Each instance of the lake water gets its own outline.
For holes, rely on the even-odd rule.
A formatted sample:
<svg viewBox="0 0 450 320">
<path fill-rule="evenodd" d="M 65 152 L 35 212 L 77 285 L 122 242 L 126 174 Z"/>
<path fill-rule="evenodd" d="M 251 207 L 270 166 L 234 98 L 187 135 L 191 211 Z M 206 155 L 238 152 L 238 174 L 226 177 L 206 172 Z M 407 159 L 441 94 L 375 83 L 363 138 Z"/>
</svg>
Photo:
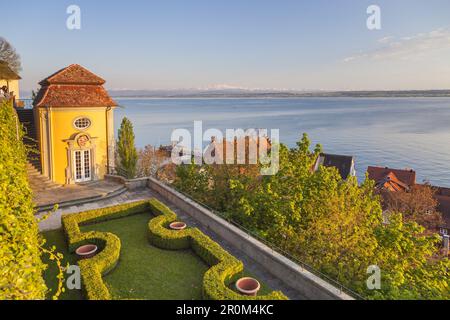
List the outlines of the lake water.
<svg viewBox="0 0 450 320">
<path fill-rule="evenodd" d="M 115 115 L 115 127 L 119 127 L 122 117 L 127 116 L 134 124 L 137 146 L 169 144 L 172 131 L 178 128 L 185 128 L 193 132 L 193 121 L 203 120 L 203 129 L 216 128 L 224 131 L 228 128 L 256 128 L 279 129 L 281 142 L 293 147 L 303 132 L 308 133 L 313 143 L 322 143 L 325 152 L 355 156 L 358 177 L 362 180 L 368 165 L 386 166 L 397 168 L 412 168 L 417 171 L 418 181 L 426 180 L 435 185 L 450 187 L 450 98 L 309 98 L 287 99 L 128 99 L 115 99 L 123 108 L 117 108 Z"/>
</svg>

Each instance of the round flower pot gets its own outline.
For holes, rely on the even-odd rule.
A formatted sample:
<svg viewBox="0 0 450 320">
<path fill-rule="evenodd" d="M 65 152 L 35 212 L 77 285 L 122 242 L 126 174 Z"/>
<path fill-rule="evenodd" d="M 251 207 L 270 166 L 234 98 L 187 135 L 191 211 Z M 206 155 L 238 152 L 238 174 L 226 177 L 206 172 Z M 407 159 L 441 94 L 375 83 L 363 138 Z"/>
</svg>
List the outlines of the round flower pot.
<svg viewBox="0 0 450 320">
<path fill-rule="evenodd" d="M 172 222 L 169 226 L 170 229 L 175 230 L 182 230 L 186 229 L 187 226 L 186 223 L 182 222 Z"/>
<path fill-rule="evenodd" d="M 245 278 L 240 278 L 236 283 L 236 288 L 241 294 L 249 296 L 256 296 L 258 291 L 260 290 L 260 283 L 255 279 L 248 277 L 243 277 Z"/>
<path fill-rule="evenodd" d="M 85 259 L 92 258 L 97 252 L 98 248 L 96 245 L 92 244 L 88 244 L 86 245 L 80 246 L 80 247 L 76 249 L 76 253 L 79 258 L 81 259 Z"/>
</svg>

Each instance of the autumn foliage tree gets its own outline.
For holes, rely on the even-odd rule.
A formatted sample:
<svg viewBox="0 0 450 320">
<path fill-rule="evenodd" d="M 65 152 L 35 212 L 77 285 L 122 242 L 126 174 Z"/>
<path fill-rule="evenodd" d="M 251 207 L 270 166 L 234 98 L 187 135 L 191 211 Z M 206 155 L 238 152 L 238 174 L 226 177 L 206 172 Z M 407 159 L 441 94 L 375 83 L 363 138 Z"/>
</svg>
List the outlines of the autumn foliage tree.
<svg viewBox="0 0 450 320">
<path fill-rule="evenodd" d="M 414 221 L 426 228 L 428 230 L 435 230 L 443 223 L 442 214 L 437 210 L 438 202 L 435 197 L 435 191 L 432 186 L 426 184 L 422 185 L 413 185 L 408 191 L 388 192 L 382 192 L 384 206 L 388 212 L 401 212 L 405 220 L 410 221 Z"/>
<path fill-rule="evenodd" d="M 162 150 L 156 148 L 150 145 L 148 145 L 138 152 L 138 170 L 140 176 L 151 176 L 155 177 L 158 171 L 161 167 L 167 158 Z"/>
<path fill-rule="evenodd" d="M 176 176 L 176 167 L 171 160 L 170 156 L 166 153 L 168 152 L 162 148 L 158 148 L 148 145 L 142 149 L 138 151 L 138 175 L 142 177 L 154 177 L 161 181 L 168 183 L 173 182 Z"/>
</svg>

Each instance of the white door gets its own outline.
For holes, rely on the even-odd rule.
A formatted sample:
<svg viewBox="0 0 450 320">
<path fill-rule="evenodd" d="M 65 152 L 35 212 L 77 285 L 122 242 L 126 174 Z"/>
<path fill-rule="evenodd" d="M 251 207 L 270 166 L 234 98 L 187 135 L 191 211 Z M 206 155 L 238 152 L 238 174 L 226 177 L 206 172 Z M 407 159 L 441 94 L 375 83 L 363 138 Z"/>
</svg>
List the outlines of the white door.
<svg viewBox="0 0 450 320">
<path fill-rule="evenodd" d="M 76 150 L 78 151 L 74 151 L 74 162 L 73 160 L 74 166 L 73 165 L 74 170 L 74 174 L 75 182 L 81 182 L 90 181 L 91 179 L 91 157 L 90 150 Z"/>
</svg>

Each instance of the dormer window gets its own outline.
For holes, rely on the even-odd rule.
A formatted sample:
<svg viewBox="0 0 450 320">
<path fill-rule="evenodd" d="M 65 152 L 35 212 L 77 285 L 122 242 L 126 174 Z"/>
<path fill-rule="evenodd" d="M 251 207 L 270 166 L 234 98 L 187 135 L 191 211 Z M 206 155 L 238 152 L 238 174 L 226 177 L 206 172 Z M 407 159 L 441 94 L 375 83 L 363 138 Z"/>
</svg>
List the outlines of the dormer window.
<svg viewBox="0 0 450 320">
<path fill-rule="evenodd" d="M 74 127 L 79 130 L 84 130 L 90 127 L 91 125 L 91 120 L 85 117 L 83 117 L 75 119 L 74 123 Z"/>
</svg>

